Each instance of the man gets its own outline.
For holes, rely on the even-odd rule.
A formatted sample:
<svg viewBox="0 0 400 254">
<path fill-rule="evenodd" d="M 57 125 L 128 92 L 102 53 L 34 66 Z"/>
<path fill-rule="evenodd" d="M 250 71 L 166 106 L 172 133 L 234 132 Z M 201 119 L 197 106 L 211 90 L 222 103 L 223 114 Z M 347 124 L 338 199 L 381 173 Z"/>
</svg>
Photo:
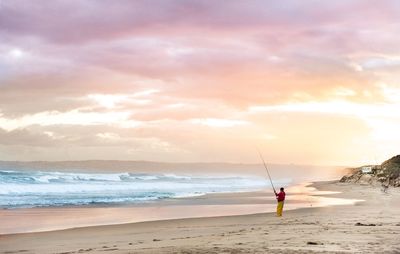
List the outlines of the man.
<svg viewBox="0 0 400 254">
<path fill-rule="evenodd" d="M 284 204 L 285 196 L 284 188 L 282 186 L 280 189 L 280 192 L 278 193 L 274 190 L 278 203 L 277 206 L 277 216 L 281 217 L 282 216 L 283 208 Z"/>
</svg>

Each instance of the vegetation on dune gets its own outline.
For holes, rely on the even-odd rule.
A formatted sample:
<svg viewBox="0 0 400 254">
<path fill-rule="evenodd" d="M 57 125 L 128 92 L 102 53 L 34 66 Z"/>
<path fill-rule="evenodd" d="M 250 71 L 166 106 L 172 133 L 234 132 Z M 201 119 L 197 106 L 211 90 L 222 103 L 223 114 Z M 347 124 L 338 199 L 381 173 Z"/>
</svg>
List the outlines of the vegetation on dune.
<svg viewBox="0 0 400 254">
<path fill-rule="evenodd" d="M 342 177 L 341 182 L 352 182 L 362 184 L 380 185 L 387 186 L 400 187 L 400 155 L 398 155 L 384 162 L 380 165 L 373 165 L 365 166 L 357 168 L 350 169 L 350 173 L 347 175 Z M 371 172 L 363 172 L 363 168 L 367 167 L 371 167 Z"/>
<path fill-rule="evenodd" d="M 388 178 L 392 181 L 398 180 L 400 176 L 400 155 L 398 155 L 384 162 L 381 166 L 383 174 Z"/>
</svg>

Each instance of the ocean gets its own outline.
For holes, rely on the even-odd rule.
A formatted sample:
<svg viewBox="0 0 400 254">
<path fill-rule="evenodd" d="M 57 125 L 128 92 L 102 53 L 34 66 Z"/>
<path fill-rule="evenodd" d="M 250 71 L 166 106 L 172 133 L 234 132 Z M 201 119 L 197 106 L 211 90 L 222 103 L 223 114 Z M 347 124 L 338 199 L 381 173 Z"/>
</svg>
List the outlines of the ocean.
<svg viewBox="0 0 400 254">
<path fill-rule="evenodd" d="M 26 208 L 94 205 L 108 205 L 131 204 L 154 202 L 159 200 L 198 196 L 213 193 L 225 193 L 257 191 L 270 187 L 268 182 L 265 178 L 258 176 L 246 176 L 198 175 L 178 174 L 130 173 L 126 172 L 116 173 L 88 173 L 17 170 L 0 170 L 0 208 Z M 291 183 L 291 179 L 279 179 L 275 183 L 285 186 Z"/>
<path fill-rule="evenodd" d="M 62 163 L 34 162 L 36 163 L 4 162 L 0 164 L 0 235 L 5 234 L 33 232 L 102 225 L 120 224 L 137 222 L 202 217 L 227 216 L 271 212 L 275 211 L 276 201 L 268 179 L 262 166 L 253 165 L 254 170 L 247 165 L 217 164 L 207 165 L 203 164 L 179 165 L 159 164 L 150 166 L 146 163 L 132 167 L 132 163 L 100 162 L 79 162 L 77 166 L 70 162 Z M 287 192 L 287 200 L 285 210 L 341 204 L 350 204 L 356 201 L 329 197 L 329 193 L 318 191 L 311 187 L 307 187 L 308 182 L 320 179 L 326 180 L 335 176 L 335 170 L 328 171 L 317 168 L 286 166 L 272 166 L 272 171 L 275 188 L 284 187 Z M 122 168 L 133 168 L 131 172 Z"/>
</svg>

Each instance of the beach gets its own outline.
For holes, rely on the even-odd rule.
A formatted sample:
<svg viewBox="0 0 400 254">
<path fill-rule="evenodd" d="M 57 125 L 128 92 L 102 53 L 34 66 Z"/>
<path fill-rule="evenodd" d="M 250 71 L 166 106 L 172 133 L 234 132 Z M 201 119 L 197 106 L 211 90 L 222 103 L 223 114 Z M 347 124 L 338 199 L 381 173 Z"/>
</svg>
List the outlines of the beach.
<svg viewBox="0 0 400 254">
<path fill-rule="evenodd" d="M 364 1 L 268 1 L 162 0 L 156 1 L 0 0 L 0 254 L 119 254 L 138 253 L 150 254 L 331 253 L 375 253 L 400 254 L 400 51 L 400 0 Z"/>
<path fill-rule="evenodd" d="M 329 197 L 362 200 L 352 205 L 340 205 L 303 208 L 286 211 L 282 218 L 277 218 L 274 213 L 263 213 L 247 215 L 164 220 L 114 225 L 84 227 L 54 231 L 19 234 L 6 234 L 0 236 L 0 253 L 146 253 L 347 253 L 400 253 L 400 191 L 396 189 L 390 189 L 388 194 L 383 193 L 379 188 L 334 182 L 318 182 L 311 185 L 321 191 L 337 192 Z"/>
</svg>

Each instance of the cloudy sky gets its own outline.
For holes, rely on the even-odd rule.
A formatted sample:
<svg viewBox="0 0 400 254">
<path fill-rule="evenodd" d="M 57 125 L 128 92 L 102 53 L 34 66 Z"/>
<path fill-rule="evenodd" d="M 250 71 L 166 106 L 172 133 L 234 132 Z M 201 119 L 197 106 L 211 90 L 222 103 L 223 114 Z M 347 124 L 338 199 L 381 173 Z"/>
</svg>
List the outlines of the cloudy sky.
<svg viewBox="0 0 400 254">
<path fill-rule="evenodd" d="M 260 148 L 269 162 L 332 165 L 353 165 L 379 162 L 400 152 L 400 18 L 400 1 L 341 0 L 335 1 L 198 1 L 182 0 L 144 1 L 0 0 L 0 160 L 70 160 L 103 159 L 204 162 L 218 161 L 235 162 L 258 162 L 255 146 Z"/>
</svg>

